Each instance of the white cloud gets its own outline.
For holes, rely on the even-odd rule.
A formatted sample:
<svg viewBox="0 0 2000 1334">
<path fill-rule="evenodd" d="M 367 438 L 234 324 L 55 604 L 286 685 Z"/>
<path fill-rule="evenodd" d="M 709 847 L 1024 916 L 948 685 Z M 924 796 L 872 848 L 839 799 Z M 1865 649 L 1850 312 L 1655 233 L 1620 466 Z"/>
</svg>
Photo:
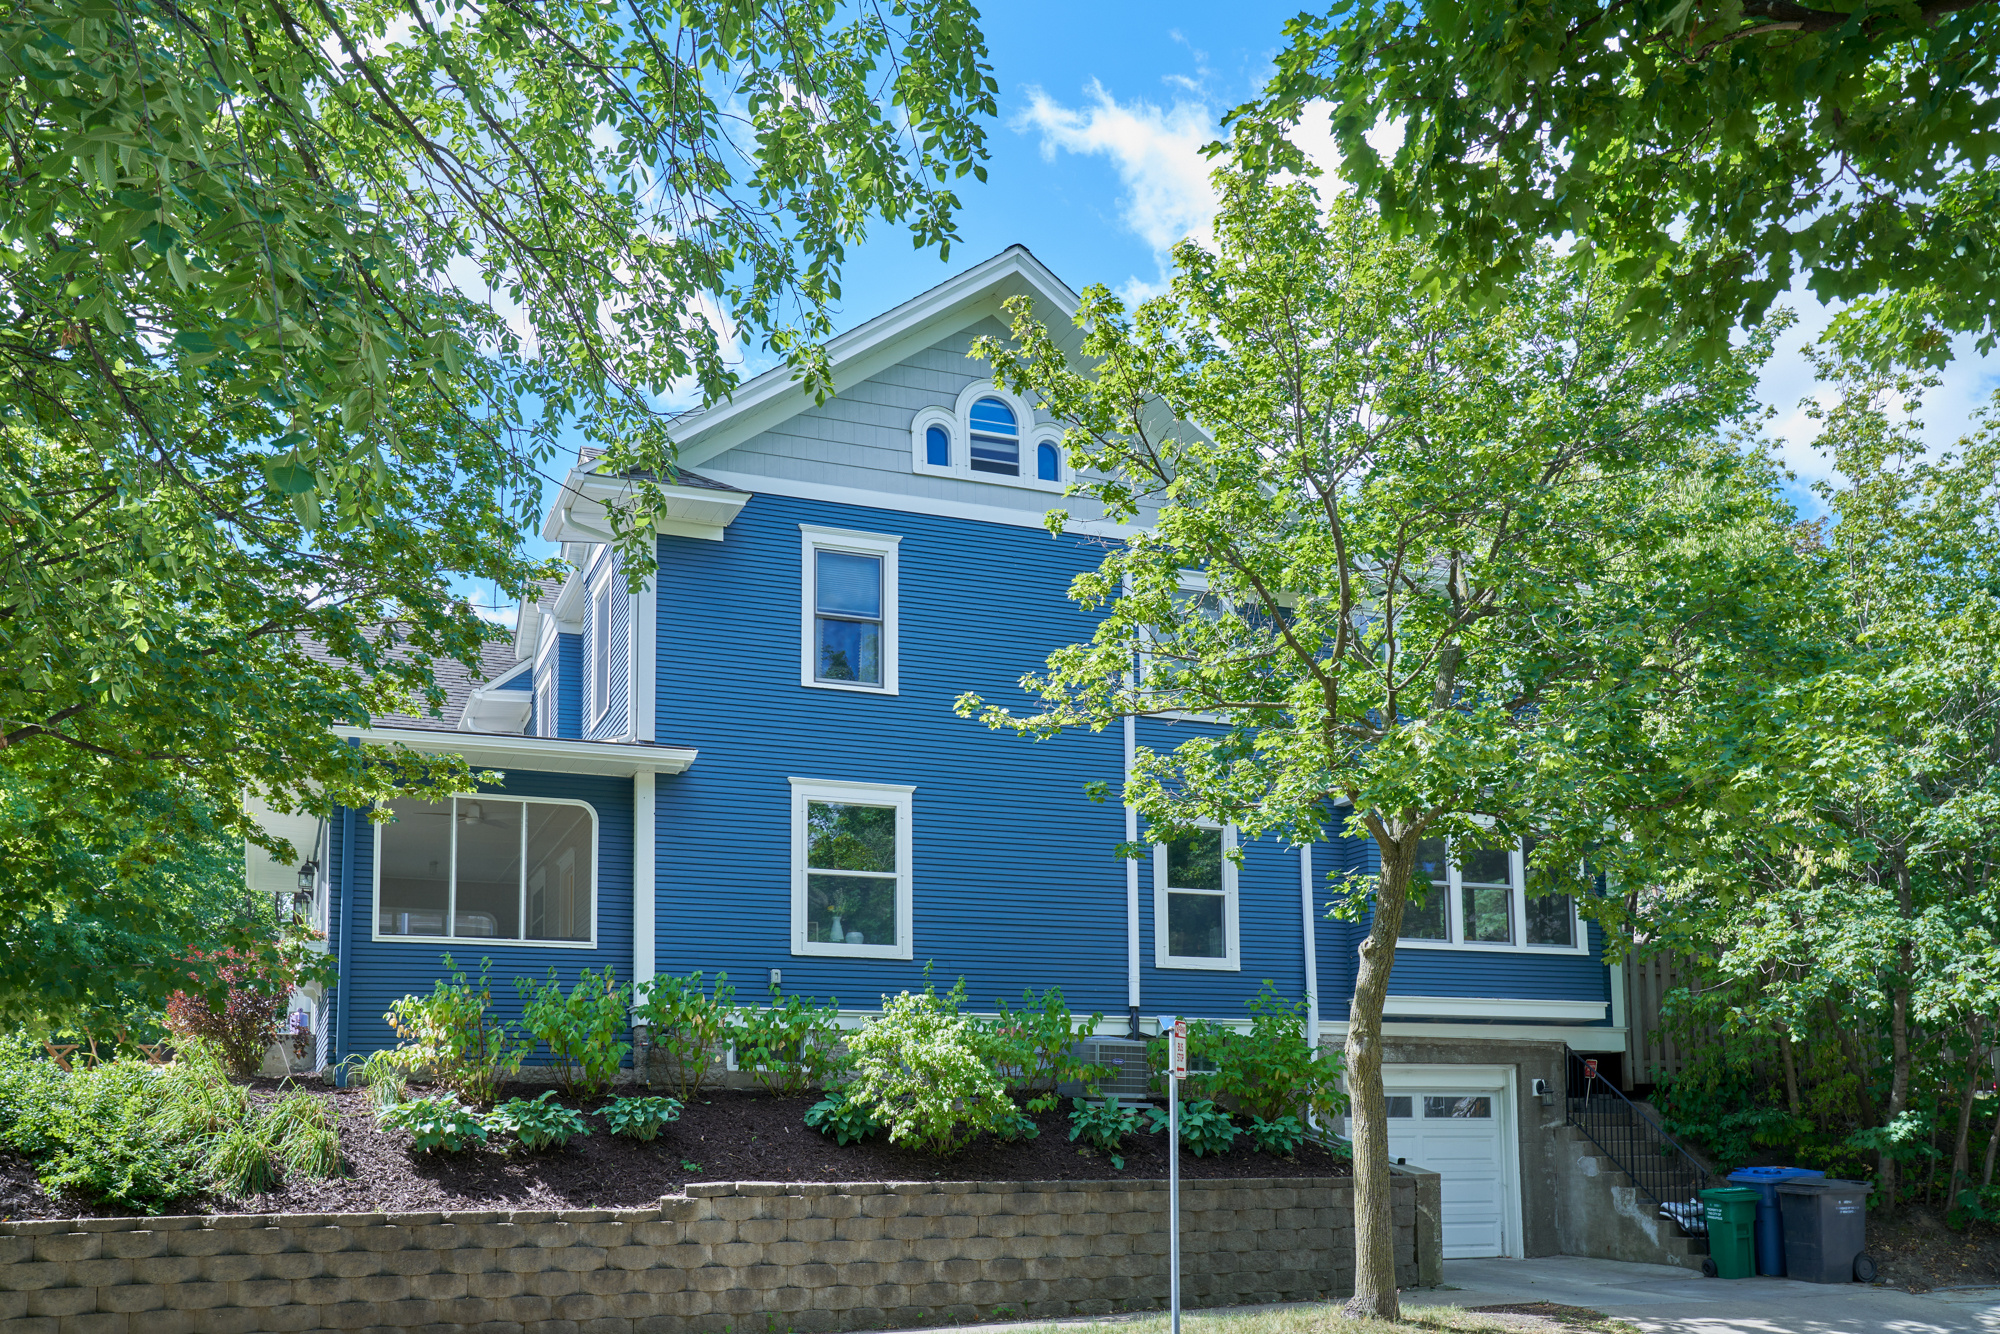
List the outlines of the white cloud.
<svg viewBox="0 0 2000 1334">
<path fill-rule="evenodd" d="M 1207 240 L 1217 202 L 1208 177 L 1214 165 L 1200 150 L 1216 138 L 1215 113 L 1204 100 L 1182 100 L 1165 109 L 1139 98 L 1122 104 L 1094 79 L 1087 89 L 1085 106 L 1074 108 L 1060 104 L 1039 87 L 1028 89 L 1028 107 L 1012 122 L 1016 131 L 1039 131 L 1043 158 L 1052 160 L 1058 151 L 1103 156 L 1112 161 L 1124 187 L 1123 222 L 1153 251 L 1161 270 L 1151 279 L 1129 278 L 1124 295 L 1142 297 L 1163 290 L 1171 248 L 1185 237 Z"/>
</svg>

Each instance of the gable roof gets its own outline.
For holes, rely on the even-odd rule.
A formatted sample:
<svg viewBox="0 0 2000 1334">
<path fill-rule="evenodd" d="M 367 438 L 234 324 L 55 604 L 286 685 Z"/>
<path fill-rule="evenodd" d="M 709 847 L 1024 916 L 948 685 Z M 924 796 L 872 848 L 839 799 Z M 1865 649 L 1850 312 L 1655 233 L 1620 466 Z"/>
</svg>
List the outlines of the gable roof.
<svg viewBox="0 0 2000 1334">
<path fill-rule="evenodd" d="M 1020 294 L 1052 307 L 1063 319 L 1050 322 L 1059 342 L 1080 298 L 1024 246 L 1017 244 L 827 342 L 826 352 L 836 392 L 852 387 L 923 348 L 989 317 L 1007 320 L 1003 302 Z M 728 400 L 677 417 L 674 432 L 681 463 L 695 467 L 814 404 L 813 395 L 782 365 L 743 383 Z"/>
</svg>

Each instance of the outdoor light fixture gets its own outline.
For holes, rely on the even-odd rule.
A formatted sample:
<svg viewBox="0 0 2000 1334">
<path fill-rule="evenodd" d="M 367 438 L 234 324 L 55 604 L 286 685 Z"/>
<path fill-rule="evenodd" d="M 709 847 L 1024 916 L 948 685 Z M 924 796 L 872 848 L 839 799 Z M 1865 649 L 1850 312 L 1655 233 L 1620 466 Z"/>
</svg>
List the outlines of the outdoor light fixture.
<svg viewBox="0 0 2000 1334">
<path fill-rule="evenodd" d="M 316 861 L 308 860 L 299 867 L 297 875 L 297 887 L 300 894 L 310 897 L 315 886 L 318 869 Z"/>
</svg>

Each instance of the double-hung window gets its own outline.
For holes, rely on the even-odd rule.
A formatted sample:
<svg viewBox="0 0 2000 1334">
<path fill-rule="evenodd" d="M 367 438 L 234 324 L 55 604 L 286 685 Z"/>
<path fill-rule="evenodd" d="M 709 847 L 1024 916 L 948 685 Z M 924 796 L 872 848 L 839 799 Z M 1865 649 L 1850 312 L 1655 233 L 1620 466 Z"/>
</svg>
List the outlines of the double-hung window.
<svg viewBox="0 0 2000 1334">
<path fill-rule="evenodd" d="M 911 831 L 914 787 L 814 780 L 793 777 L 792 784 L 792 950 L 793 954 L 898 959 L 912 959 L 912 919 Z"/>
<path fill-rule="evenodd" d="M 1528 871 L 1535 842 L 1449 845 L 1443 838 L 1421 840 L 1400 934 L 1402 944 L 1427 948 L 1453 947 L 1581 952 L 1585 940 L 1571 896 L 1552 885 L 1546 870 Z"/>
<path fill-rule="evenodd" d="M 501 797 L 482 794 L 435 802 L 402 798 L 385 804 L 393 819 L 375 827 L 376 939 L 421 938 L 578 945 L 594 944 L 596 821 L 593 808 L 581 802 Z"/>
<path fill-rule="evenodd" d="M 897 693 L 897 557 L 899 537 L 802 525 L 802 683 L 809 686 L 889 694 Z"/>
<path fill-rule="evenodd" d="M 1230 855 L 1235 847 L 1234 829 L 1201 828 L 1185 838 L 1154 845 L 1154 898 L 1155 967 L 1240 971 L 1237 867 Z"/>
</svg>

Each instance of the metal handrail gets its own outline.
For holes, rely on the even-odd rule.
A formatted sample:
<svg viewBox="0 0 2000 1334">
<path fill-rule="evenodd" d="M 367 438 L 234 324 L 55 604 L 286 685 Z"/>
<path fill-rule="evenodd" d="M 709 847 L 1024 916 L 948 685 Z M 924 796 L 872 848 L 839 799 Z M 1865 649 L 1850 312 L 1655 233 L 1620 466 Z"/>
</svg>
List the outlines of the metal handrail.
<svg viewBox="0 0 2000 1334">
<path fill-rule="evenodd" d="M 1630 1177 L 1635 1186 L 1687 1232 L 1705 1231 L 1700 1221 L 1699 1192 L 1708 1186 L 1708 1171 L 1616 1087 L 1596 1072 L 1594 1061 L 1587 1061 L 1570 1051 L 1571 1087 L 1581 1084 L 1583 1095 L 1567 1097 L 1568 1120 Z"/>
</svg>

